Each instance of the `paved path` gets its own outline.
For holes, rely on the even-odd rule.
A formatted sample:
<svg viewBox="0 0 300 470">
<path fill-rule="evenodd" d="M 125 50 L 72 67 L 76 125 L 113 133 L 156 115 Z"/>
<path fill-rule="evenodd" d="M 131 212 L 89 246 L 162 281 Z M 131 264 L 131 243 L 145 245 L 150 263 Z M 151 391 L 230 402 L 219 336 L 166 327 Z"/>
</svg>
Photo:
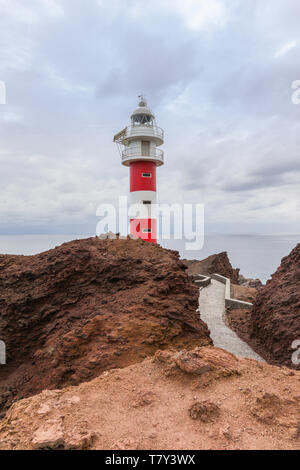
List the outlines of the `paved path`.
<svg viewBox="0 0 300 470">
<path fill-rule="evenodd" d="M 260 361 L 264 361 L 261 357 L 252 350 L 248 344 L 243 341 L 229 328 L 226 325 L 223 318 L 225 311 L 225 285 L 218 281 L 212 279 L 211 284 L 207 287 L 200 290 L 200 317 L 208 326 L 210 330 L 212 339 L 215 346 L 222 348 L 240 357 L 251 358 Z"/>
</svg>

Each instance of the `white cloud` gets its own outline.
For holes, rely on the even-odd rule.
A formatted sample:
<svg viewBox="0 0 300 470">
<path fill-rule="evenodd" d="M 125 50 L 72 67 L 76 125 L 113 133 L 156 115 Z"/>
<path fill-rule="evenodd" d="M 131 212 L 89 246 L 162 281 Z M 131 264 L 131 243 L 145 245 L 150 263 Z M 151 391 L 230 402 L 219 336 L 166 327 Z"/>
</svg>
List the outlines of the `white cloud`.
<svg viewBox="0 0 300 470">
<path fill-rule="evenodd" d="M 143 21 L 147 23 L 153 15 L 158 15 L 162 12 L 162 8 L 171 16 L 175 15 L 180 17 L 183 21 L 186 27 L 196 31 L 204 29 L 210 26 L 221 26 L 225 24 L 227 13 L 223 1 L 219 0 L 152 0 L 147 3 L 143 3 L 138 0 L 127 0 L 127 2 L 122 5 L 122 15 L 127 15 L 137 20 L 143 18 Z M 120 4 L 116 2 L 109 10 L 109 14 L 120 12 Z M 102 0 L 98 5 L 105 9 L 105 1 Z"/>
<path fill-rule="evenodd" d="M 226 20 L 226 15 L 224 3 L 218 0 L 164 0 L 163 4 L 173 11 L 177 12 L 184 20 L 188 28 L 192 30 L 200 30 L 205 28 L 210 25 L 214 25 L 223 26 Z"/>
<path fill-rule="evenodd" d="M 64 77 L 59 74 L 53 67 L 46 66 L 44 73 L 46 77 L 53 85 L 59 89 L 61 89 L 66 92 L 75 93 L 81 93 L 90 95 L 94 92 L 94 88 L 89 86 L 77 84 L 78 83 L 72 83 Z"/>
<path fill-rule="evenodd" d="M 290 42 L 285 44 L 277 50 L 277 51 L 274 56 L 276 58 L 278 58 L 286 54 L 291 50 L 296 47 L 297 43 L 296 41 L 292 41 Z"/>
<path fill-rule="evenodd" d="M 56 0 L 33 0 L 25 2 L 21 0 L 0 0 L 0 11 L 2 16 L 5 15 L 18 22 L 28 24 L 36 23 L 40 20 L 41 16 L 54 16 L 52 17 L 62 16 L 64 12 L 62 7 L 60 3 Z"/>
<path fill-rule="evenodd" d="M 18 123 L 22 121 L 22 116 L 18 114 L 11 112 L 9 113 L 5 113 L 2 118 L 3 121 L 7 123 L 11 123 L 14 124 Z"/>
</svg>

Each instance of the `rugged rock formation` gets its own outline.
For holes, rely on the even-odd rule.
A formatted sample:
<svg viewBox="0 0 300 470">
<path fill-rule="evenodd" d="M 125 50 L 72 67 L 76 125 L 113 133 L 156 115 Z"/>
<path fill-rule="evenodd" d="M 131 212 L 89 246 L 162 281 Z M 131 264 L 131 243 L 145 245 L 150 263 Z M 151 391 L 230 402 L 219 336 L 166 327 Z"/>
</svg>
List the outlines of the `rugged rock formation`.
<svg viewBox="0 0 300 470">
<path fill-rule="evenodd" d="M 251 316 L 251 309 L 232 309 L 228 308 L 226 312 L 226 324 L 244 341 L 256 352 L 259 354 L 261 353 L 261 349 L 258 344 L 254 338 L 250 338 L 249 327 Z"/>
<path fill-rule="evenodd" d="M 292 356 L 295 351 L 292 347 L 293 342 L 300 339 L 300 244 L 298 244 L 291 254 L 282 260 L 281 265 L 266 286 L 260 289 L 251 315 L 249 329 L 251 335 L 260 345 L 261 351 L 267 359 L 277 364 L 283 364 L 289 367 L 300 368 L 292 363 Z"/>
<path fill-rule="evenodd" d="M 300 423 L 299 418 L 300 398 L 299 393 L 300 373 L 246 359 L 239 359 L 224 350 L 208 347 L 179 352 L 158 351 L 154 357 L 126 368 L 107 371 L 92 381 L 61 390 L 47 391 L 35 396 L 15 403 L 0 423 L 0 449 L 110 449 L 114 450 L 157 449 L 256 449 L 299 449 Z"/>
<path fill-rule="evenodd" d="M 179 349 L 211 344 L 208 330 L 197 314 L 199 292 L 185 272 L 185 266 L 179 259 L 179 254 L 139 240 L 103 240 L 93 238 L 67 243 L 53 250 L 34 256 L 0 256 L 0 339 L 7 343 L 7 366 L 0 366 L 0 401 L 3 407 L 14 400 L 32 395 L 46 389 L 60 388 L 67 385 L 73 385 L 92 379 L 105 370 L 139 362 L 159 349 L 170 348 Z"/>
<path fill-rule="evenodd" d="M 189 275 L 197 275 L 195 274 L 208 275 L 214 274 L 216 273 L 224 276 L 230 279 L 234 284 L 238 284 L 239 278 L 239 269 L 234 269 L 231 264 L 229 260 L 227 252 L 224 252 L 219 254 L 213 255 L 201 261 L 195 260 L 182 260 L 188 269 L 187 271 Z"/>
<path fill-rule="evenodd" d="M 263 285 L 260 279 L 245 278 L 244 276 L 240 274 L 239 277 L 238 281 L 241 286 L 248 288 L 253 288 L 258 289 L 263 286 Z"/>
</svg>

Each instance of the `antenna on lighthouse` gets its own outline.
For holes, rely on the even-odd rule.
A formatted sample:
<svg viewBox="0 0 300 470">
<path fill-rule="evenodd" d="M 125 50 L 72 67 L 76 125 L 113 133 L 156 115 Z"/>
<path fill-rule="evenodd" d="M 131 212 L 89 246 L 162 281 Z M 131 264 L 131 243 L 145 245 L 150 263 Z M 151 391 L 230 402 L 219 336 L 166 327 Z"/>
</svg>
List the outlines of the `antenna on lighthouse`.
<svg viewBox="0 0 300 470">
<path fill-rule="evenodd" d="M 145 97 L 144 94 L 140 94 L 139 96 L 138 94 L 139 101 L 140 99 L 139 104 L 140 107 L 145 107 L 147 106 L 147 102 Z"/>
</svg>

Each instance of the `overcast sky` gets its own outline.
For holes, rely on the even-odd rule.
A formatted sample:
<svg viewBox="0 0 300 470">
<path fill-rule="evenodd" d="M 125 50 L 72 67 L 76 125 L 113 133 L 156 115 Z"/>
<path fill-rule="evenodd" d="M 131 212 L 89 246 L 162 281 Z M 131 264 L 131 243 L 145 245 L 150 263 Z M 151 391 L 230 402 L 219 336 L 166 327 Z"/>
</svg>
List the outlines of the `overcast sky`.
<svg viewBox="0 0 300 470">
<path fill-rule="evenodd" d="M 99 204 L 113 202 L 128 191 L 128 169 L 122 166 L 113 135 L 127 125 L 140 93 L 145 94 L 160 126 L 165 130 L 165 166 L 159 169 L 159 198 L 161 202 L 205 202 L 207 228 L 219 232 L 242 233 L 300 232 L 300 105 L 292 104 L 292 82 L 300 79 L 300 0 L 148 0 L 0 0 L 0 79 L 6 82 L 7 104 L 0 106 L 0 233 L 94 233 L 97 224 L 96 209 Z"/>
</svg>

